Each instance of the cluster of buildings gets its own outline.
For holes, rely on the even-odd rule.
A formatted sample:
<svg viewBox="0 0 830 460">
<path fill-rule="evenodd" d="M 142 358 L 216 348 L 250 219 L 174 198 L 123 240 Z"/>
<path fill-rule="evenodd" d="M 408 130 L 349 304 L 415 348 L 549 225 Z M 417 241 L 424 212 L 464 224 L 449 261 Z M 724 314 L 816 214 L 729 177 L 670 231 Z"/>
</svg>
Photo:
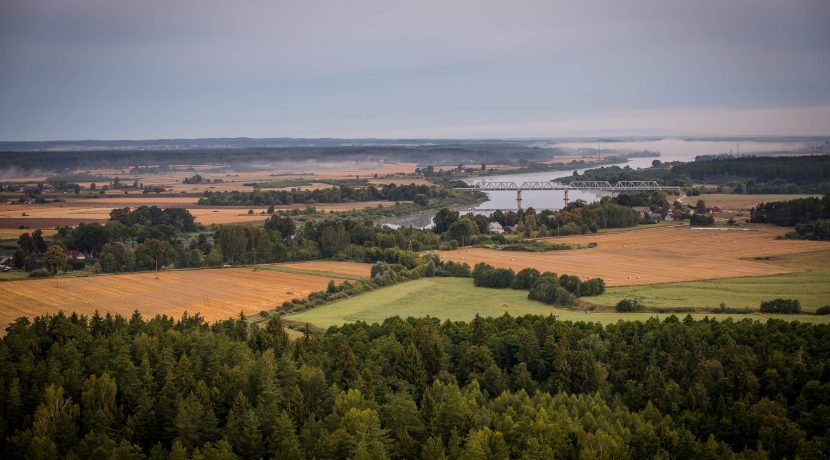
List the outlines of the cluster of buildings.
<svg viewBox="0 0 830 460">
<path fill-rule="evenodd" d="M 655 222 L 662 221 L 666 221 L 670 222 L 678 219 L 680 215 L 690 216 L 696 213 L 695 208 L 685 203 L 676 203 L 669 205 L 668 213 L 664 216 L 648 207 L 644 206 L 636 206 L 631 208 L 644 218 Z M 722 208 L 716 205 L 715 205 L 707 209 L 707 212 L 714 213 L 722 212 Z"/>
</svg>

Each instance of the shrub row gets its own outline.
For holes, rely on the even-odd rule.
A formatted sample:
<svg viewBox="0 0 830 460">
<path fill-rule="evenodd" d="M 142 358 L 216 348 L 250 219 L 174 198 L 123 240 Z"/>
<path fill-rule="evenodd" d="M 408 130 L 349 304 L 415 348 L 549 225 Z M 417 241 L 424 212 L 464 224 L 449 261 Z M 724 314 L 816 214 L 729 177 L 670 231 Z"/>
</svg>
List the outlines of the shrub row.
<svg viewBox="0 0 830 460">
<path fill-rule="evenodd" d="M 801 312 L 800 302 L 795 299 L 786 299 L 778 298 L 770 301 L 761 302 L 760 307 L 760 311 L 766 313 L 775 313 L 796 314 Z"/>
<path fill-rule="evenodd" d="M 475 286 L 495 288 L 508 288 L 529 290 L 528 298 L 549 304 L 574 305 L 577 297 L 598 295 L 603 293 L 605 289 L 604 281 L 599 278 L 582 281 L 579 277 L 565 274 L 558 276 L 554 273 L 550 272 L 541 273 L 533 268 L 526 268 L 515 274 L 512 269 L 496 268 L 482 262 L 475 266 L 472 273 Z"/>
<path fill-rule="evenodd" d="M 363 279 L 352 282 L 346 281 L 337 286 L 333 280 L 330 281 L 326 290 L 311 292 L 307 299 L 295 299 L 283 302 L 280 312 L 286 313 L 303 311 L 312 308 L 365 293 L 378 288 L 423 277 L 443 276 L 454 277 L 470 277 L 470 268 L 466 263 L 461 264 L 451 261 L 443 262 L 436 255 L 428 254 L 420 258 L 414 266 L 410 268 L 402 264 L 392 264 L 383 261 L 377 262 L 372 266 L 369 279 Z"/>
</svg>

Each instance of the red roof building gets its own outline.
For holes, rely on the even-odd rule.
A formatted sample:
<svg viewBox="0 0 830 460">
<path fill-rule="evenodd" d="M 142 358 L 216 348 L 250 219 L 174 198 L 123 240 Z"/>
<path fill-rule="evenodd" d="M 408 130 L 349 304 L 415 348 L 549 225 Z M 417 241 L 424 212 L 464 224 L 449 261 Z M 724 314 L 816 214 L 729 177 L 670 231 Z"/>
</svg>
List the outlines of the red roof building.
<svg viewBox="0 0 830 460">
<path fill-rule="evenodd" d="M 68 258 L 75 260 L 83 260 L 85 259 L 85 255 L 81 252 L 76 250 L 66 250 L 65 253 Z"/>
</svg>

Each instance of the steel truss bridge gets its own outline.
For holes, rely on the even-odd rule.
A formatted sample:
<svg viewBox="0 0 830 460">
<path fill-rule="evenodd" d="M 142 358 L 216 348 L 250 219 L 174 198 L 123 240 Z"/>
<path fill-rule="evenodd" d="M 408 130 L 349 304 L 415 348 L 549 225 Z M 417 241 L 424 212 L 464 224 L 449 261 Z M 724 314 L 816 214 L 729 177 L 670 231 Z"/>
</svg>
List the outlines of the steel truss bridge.
<svg viewBox="0 0 830 460">
<path fill-rule="evenodd" d="M 567 183 L 553 181 L 531 182 L 524 182 L 518 185 L 514 182 L 479 182 L 468 188 L 463 189 L 483 192 L 506 191 L 515 191 L 517 195 L 517 208 L 521 208 L 522 196 L 522 191 L 564 191 L 564 203 L 568 205 L 568 192 L 572 190 L 585 191 L 600 191 L 611 192 L 612 194 L 635 191 L 662 191 L 680 194 L 681 188 L 674 186 L 661 186 L 655 181 L 620 181 L 614 184 L 607 181 L 574 181 Z"/>
</svg>

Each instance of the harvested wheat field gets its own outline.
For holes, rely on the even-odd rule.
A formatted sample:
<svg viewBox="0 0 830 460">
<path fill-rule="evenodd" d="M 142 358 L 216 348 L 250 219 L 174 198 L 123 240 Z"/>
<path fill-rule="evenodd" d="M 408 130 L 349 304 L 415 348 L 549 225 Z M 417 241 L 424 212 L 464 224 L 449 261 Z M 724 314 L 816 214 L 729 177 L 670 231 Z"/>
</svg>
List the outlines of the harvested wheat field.
<svg viewBox="0 0 830 460">
<path fill-rule="evenodd" d="M 173 207 L 186 207 L 195 205 L 200 197 L 184 195 L 175 196 L 148 194 L 140 195 L 123 195 L 107 197 L 79 198 L 68 198 L 63 205 L 102 207 L 118 208 L 129 207 L 133 208 L 141 206 L 156 206 L 164 208 Z"/>
<path fill-rule="evenodd" d="M 24 219 L 28 218 L 51 219 L 87 219 L 91 221 L 109 218 L 109 214 L 112 208 L 108 207 L 96 207 L 64 205 L 61 203 L 55 204 L 32 205 L 0 205 L 0 218 L 10 218 Z"/>
<path fill-rule="evenodd" d="M 359 177 L 364 178 L 369 178 L 375 175 L 381 176 L 393 174 L 410 174 L 414 173 L 417 166 L 416 163 L 379 162 L 379 163 L 368 162 L 364 163 L 356 163 L 336 168 L 323 169 L 318 166 L 314 171 L 314 176 L 320 178 L 334 179 Z"/>
<path fill-rule="evenodd" d="M 0 240 L 7 239 L 12 239 L 16 240 L 21 234 L 26 233 L 32 233 L 34 230 L 27 228 L 23 229 L 15 228 L 4 228 L 0 224 Z M 51 236 L 56 234 L 56 230 L 52 229 L 43 229 L 42 232 L 43 236 Z"/>
<path fill-rule="evenodd" d="M 109 219 L 112 208 L 129 207 L 133 208 L 144 205 L 150 206 L 154 205 L 150 199 L 145 202 L 130 202 L 116 201 L 99 203 L 98 207 L 87 205 L 7 205 L 0 208 L 0 228 L 15 228 L 23 225 L 33 228 L 49 228 L 66 225 L 73 226 L 83 223 L 104 223 Z M 240 222 L 260 221 L 266 218 L 261 215 L 247 215 L 248 208 L 214 207 L 197 207 L 193 204 L 182 206 L 178 203 L 174 206 L 167 203 L 155 203 L 161 207 L 185 207 L 189 209 L 199 223 L 207 225 Z M 257 213 L 267 210 L 263 208 L 254 208 Z"/>
<path fill-rule="evenodd" d="M 707 206 L 711 207 L 716 205 L 726 211 L 746 211 L 755 207 L 759 204 L 767 202 L 784 201 L 813 197 L 821 198 L 821 195 L 798 194 L 706 194 L 699 196 L 686 197 L 683 201 L 691 206 L 695 206 L 699 200 L 703 199 Z"/>
<path fill-rule="evenodd" d="M 474 248 L 440 252 L 442 259 L 474 264 L 483 261 L 496 266 L 519 270 L 527 267 L 590 278 L 602 277 L 608 286 L 641 285 L 699 280 L 780 274 L 801 271 L 797 268 L 771 264 L 757 258 L 830 249 L 830 242 L 785 240 L 774 239 L 785 230 L 763 228 L 748 230 L 698 230 L 687 227 L 664 227 L 605 234 L 556 238 L 551 240 L 560 243 L 599 243 L 595 248 L 535 253 Z"/>
<path fill-rule="evenodd" d="M 241 310 L 250 315 L 281 306 L 283 301 L 306 297 L 311 292 L 325 289 L 330 279 L 343 280 L 310 272 L 323 267 L 327 273 L 355 273 L 359 270 L 349 262 L 342 267 L 336 262 L 329 262 L 324 265 L 312 264 L 304 267 L 309 273 L 286 272 L 263 269 L 254 271 L 250 268 L 235 268 L 167 271 L 156 274 L 151 272 L 114 275 L 104 275 L 58 279 L 46 279 L 11 281 L 0 283 L 0 331 L 20 316 L 36 316 L 61 310 L 89 314 L 96 310 L 129 316 L 136 309 L 146 317 L 162 313 L 178 317 L 184 312 L 199 313 L 210 322 L 236 316 Z M 304 264 L 290 264 L 298 268 Z"/>
<path fill-rule="evenodd" d="M 22 225 L 31 229 L 39 229 L 54 228 L 58 226 L 75 226 L 81 223 L 106 223 L 112 209 L 121 207 L 158 206 L 164 208 L 175 207 L 188 209 L 198 222 L 205 225 L 261 222 L 270 217 L 264 214 L 268 207 L 242 206 L 218 206 L 196 205 L 197 197 L 155 197 L 150 196 L 130 198 L 124 197 L 80 199 L 65 203 L 29 205 L 8 204 L 0 205 L 0 229 L 16 229 Z M 330 203 L 311 205 L 298 203 L 290 205 L 274 206 L 278 210 L 303 209 L 312 205 L 321 212 L 358 210 L 380 206 L 394 207 L 395 201 L 366 201 L 359 202 Z M 255 214 L 248 214 L 248 210 L 253 210 Z"/>
</svg>

